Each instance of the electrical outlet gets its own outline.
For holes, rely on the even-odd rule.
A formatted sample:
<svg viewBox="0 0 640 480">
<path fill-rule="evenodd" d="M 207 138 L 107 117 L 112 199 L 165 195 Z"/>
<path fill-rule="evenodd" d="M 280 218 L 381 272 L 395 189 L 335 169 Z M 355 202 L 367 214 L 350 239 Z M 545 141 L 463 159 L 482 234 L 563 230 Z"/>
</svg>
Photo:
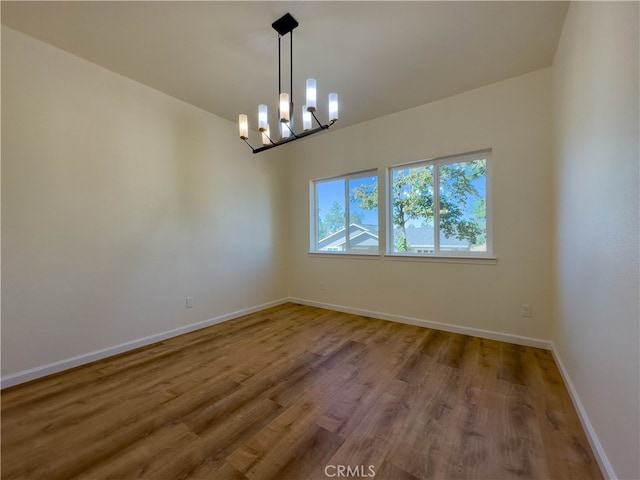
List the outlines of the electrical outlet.
<svg viewBox="0 0 640 480">
<path fill-rule="evenodd" d="M 521 316 L 524 317 L 531 317 L 532 315 L 532 309 L 530 305 L 522 305 L 521 308 Z"/>
<path fill-rule="evenodd" d="M 322 292 L 323 291 L 325 290 L 325 285 L 323 281 L 322 280 L 319 284 L 319 288 Z"/>
<path fill-rule="evenodd" d="M 192 308 L 193 306 L 193 297 L 186 297 L 186 308 Z"/>
</svg>

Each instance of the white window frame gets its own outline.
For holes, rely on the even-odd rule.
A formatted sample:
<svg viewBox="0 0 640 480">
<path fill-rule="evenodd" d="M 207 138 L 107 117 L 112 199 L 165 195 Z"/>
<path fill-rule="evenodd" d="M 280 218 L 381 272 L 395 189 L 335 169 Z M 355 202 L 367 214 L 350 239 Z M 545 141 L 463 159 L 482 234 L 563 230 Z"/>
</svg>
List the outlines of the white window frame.
<svg viewBox="0 0 640 480">
<path fill-rule="evenodd" d="M 330 177 L 311 180 L 310 185 L 310 249 L 309 253 L 317 254 L 338 255 L 351 255 L 380 256 L 381 242 L 380 235 L 378 235 L 378 250 L 365 251 L 356 249 L 351 249 L 350 245 L 349 230 L 350 207 L 349 194 L 349 181 L 369 177 L 376 177 L 378 186 L 378 231 L 380 231 L 380 177 L 378 169 L 374 169 Z M 343 179 L 345 183 L 345 251 L 319 250 L 317 237 L 318 227 L 318 191 L 317 187 L 319 183 L 329 182 Z"/>
<path fill-rule="evenodd" d="M 493 255 L 492 189 L 492 149 L 478 151 L 395 165 L 388 168 L 386 178 L 386 190 L 387 194 L 386 209 L 386 239 L 387 237 L 386 255 L 394 257 L 443 258 L 469 258 L 492 259 Z M 468 162 L 480 159 L 486 159 L 486 171 L 485 175 L 486 181 L 486 251 L 440 251 L 440 219 L 439 196 L 439 166 L 450 164 Z M 393 171 L 433 165 L 434 197 L 434 253 L 394 252 L 393 205 Z"/>
</svg>

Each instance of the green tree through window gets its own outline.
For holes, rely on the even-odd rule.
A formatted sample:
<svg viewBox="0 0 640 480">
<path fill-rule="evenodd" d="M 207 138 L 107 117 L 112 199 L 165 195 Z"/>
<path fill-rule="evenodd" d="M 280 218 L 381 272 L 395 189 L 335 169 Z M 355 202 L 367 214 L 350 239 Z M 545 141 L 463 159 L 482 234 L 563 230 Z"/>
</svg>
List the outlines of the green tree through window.
<svg viewBox="0 0 640 480">
<path fill-rule="evenodd" d="M 390 219 L 392 226 L 393 247 L 389 249 L 392 253 L 418 253 L 463 252 L 467 251 L 487 252 L 487 217 L 486 204 L 488 151 L 470 158 L 466 156 L 443 159 L 390 168 Z M 377 208 L 377 185 L 361 184 L 350 196 L 362 209 Z"/>
</svg>

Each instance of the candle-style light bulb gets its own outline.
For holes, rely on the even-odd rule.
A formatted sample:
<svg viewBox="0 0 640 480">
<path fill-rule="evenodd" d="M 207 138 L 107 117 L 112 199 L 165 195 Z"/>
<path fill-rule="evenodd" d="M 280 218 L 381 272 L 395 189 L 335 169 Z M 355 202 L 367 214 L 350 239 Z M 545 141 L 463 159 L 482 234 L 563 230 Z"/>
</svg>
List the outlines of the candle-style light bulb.
<svg viewBox="0 0 640 480">
<path fill-rule="evenodd" d="M 332 122 L 338 120 L 338 97 L 337 93 L 330 93 L 328 97 L 329 105 L 329 121 Z"/>
<path fill-rule="evenodd" d="M 291 132 L 287 123 L 283 122 L 282 122 L 278 125 L 280 125 L 280 138 L 283 139 L 289 138 L 291 136 Z"/>
<path fill-rule="evenodd" d="M 307 105 L 303 105 L 302 108 L 303 130 L 304 131 L 310 130 L 312 126 L 312 117 L 311 113 L 307 110 Z"/>
<path fill-rule="evenodd" d="M 290 118 L 290 101 L 288 93 L 280 93 L 280 122 L 284 123 L 288 123 Z"/>
<path fill-rule="evenodd" d="M 311 112 L 315 111 L 317 107 L 316 98 L 317 98 L 316 83 L 315 79 L 309 78 L 306 82 L 306 98 L 307 110 Z"/>
<path fill-rule="evenodd" d="M 259 131 L 262 132 L 266 131 L 268 128 L 268 110 L 267 105 L 263 104 L 259 104 L 258 115 Z"/>
<path fill-rule="evenodd" d="M 270 137 L 269 125 L 267 123 L 266 126 L 264 130 L 262 130 L 262 144 L 266 146 L 271 144 Z"/>
<path fill-rule="evenodd" d="M 248 139 L 248 122 L 247 115 L 245 114 L 240 114 L 239 117 L 239 130 L 240 138 L 244 140 Z"/>
</svg>

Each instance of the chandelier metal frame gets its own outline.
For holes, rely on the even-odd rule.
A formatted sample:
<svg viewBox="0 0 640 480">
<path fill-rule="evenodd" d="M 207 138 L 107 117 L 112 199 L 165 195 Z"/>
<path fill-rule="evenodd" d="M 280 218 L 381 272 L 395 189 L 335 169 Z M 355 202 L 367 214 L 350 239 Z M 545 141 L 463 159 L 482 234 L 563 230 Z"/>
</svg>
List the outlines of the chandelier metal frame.
<svg viewBox="0 0 640 480">
<path fill-rule="evenodd" d="M 289 12 L 271 24 L 278 34 L 278 93 L 280 101 L 278 118 L 281 125 L 280 138 L 276 141 L 269 131 L 267 109 L 267 105 L 260 105 L 259 112 L 259 131 L 262 138 L 263 146 L 255 149 L 249 142 L 249 132 L 247 116 L 242 113 L 239 117 L 239 123 L 240 137 L 252 150 L 254 154 L 327 130 L 338 120 L 338 105 L 337 94 L 333 93 L 329 94 L 329 122 L 324 124 L 316 117 L 316 83 L 314 79 L 307 79 L 307 104 L 303 106 L 303 132 L 295 133 L 291 125 L 293 117 L 293 31 L 299 24 Z M 290 35 L 290 95 L 282 92 L 282 68 L 281 55 L 282 51 L 281 38 L 288 34 Z M 311 117 L 315 120 L 317 126 L 313 128 Z"/>
</svg>

